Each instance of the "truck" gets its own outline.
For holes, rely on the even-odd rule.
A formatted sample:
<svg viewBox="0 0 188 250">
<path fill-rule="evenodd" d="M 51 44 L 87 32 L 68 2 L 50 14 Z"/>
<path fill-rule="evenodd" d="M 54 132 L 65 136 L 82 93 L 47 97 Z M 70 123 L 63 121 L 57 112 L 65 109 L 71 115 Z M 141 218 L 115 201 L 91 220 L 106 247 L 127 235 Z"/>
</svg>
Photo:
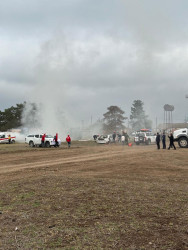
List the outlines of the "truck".
<svg viewBox="0 0 188 250">
<path fill-rule="evenodd" d="M 42 136 L 44 134 L 30 134 L 25 137 L 25 142 L 27 145 L 28 143 L 30 147 L 34 147 L 36 146 L 40 147 L 42 146 L 41 142 Z M 54 146 L 55 148 L 56 144 L 55 141 L 54 136 L 48 135 L 45 136 L 45 141 L 44 143 L 45 147 L 50 148 L 48 147 Z M 58 138 L 58 146 L 60 146 L 61 142 L 60 138 L 59 140 Z"/>
<path fill-rule="evenodd" d="M 182 128 L 184 129 L 179 129 L 174 131 L 173 133 L 174 141 L 177 141 L 179 146 L 179 147 L 183 148 L 187 148 L 188 146 L 188 128 Z"/>
<path fill-rule="evenodd" d="M 134 142 L 137 144 L 135 145 L 144 144 L 149 145 L 156 142 L 156 135 L 153 134 L 151 130 L 147 129 L 141 129 L 135 133 Z"/>
<path fill-rule="evenodd" d="M 14 135 L 10 132 L 0 132 L 0 144 L 6 143 L 5 144 L 7 143 L 8 145 L 9 141 L 8 137 L 10 134 L 11 138 L 11 143 L 15 143 L 16 140 L 16 136 Z"/>
</svg>

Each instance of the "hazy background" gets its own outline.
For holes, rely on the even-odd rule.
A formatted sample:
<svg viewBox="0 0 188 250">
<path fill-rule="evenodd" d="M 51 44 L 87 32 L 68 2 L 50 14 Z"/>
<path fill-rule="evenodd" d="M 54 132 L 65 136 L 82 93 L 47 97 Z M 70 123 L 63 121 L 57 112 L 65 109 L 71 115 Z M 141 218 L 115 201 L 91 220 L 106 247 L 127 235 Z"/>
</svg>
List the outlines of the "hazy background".
<svg viewBox="0 0 188 250">
<path fill-rule="evenodd" d="M 68 127 L 85 126 L 99 119 L 107 110 L 107 106 L 116 105 L 126 112 L 126 116 L 130 116 L 130 109 L 134 100 L 139 99 L 143 101 L 145 111 L 153 121 L 155 127 L 156 116 L 158 123 L 163 123 L 163 104 L 170 104 L 175 106 L 174 117 L 174 122 L 183 122 L 188 114 L 188 101 L 185 97 L 188 92 L 188 86 L 187 82 L 188 74 L 187 66 L 188 62 L 188 0 L 104 0 L 31 0 L 0 0 L 0 111 L 22 101 L 42 103 L 42 108 L 40 118 L 43 126 L 46 130 L 52 128 Z"/>
</svg>

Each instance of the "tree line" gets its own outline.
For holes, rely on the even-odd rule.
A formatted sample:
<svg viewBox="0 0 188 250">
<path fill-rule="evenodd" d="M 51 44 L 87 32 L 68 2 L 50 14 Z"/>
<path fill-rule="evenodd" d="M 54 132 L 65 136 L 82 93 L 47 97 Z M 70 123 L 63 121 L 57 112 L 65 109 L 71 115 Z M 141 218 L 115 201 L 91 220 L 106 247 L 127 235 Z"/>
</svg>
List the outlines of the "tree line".
<svg viewBox="0 0 188 250">
<path fill-rule="evenodd" d="M 23 104 L 16 104 L 16 106 L 11 106 L 11 107 L 4 110 L 5 111 L 0 111 L 0 131 L 8 131 L 8 130 L 13 128 L 17 128 L 21 127 L 22 123 L 21 124 L 22 117 L 22 113 L 24 109 L 25 105 L 25 101 Z"/>
<path fill-rule="evenodd" d="M 120 131 L 125 129 L 126 128 L 124 124 L 125 120 L 129 119 L 128 121 L 130 124 L 132 131 L 136 131 L 142 128 L 150 129 L 152 126 L 152 121 L 147 118 L 149 117 L 145 114 L 144 107 L 143 108 L 144 104 L 141 100 L 135 100 L 132 105 L 131 110 L 130 118 L 129 118 L 123 115 L 126 113 L 117 106 L 111 106 L 107 108 L 108 111 L 104 114 L 103 115 L 103 127 L 104 133 L 112 133 L 113 131 L 120 132 Z"/>
<path fill-rule="evenodd" d="M 107 108 L 107 112 L 103 114 L 102 124 L 104 133 L 112 133 L 113 131 L 120 132 L 120 131 L 125 129 L 125 121 L 128 119 L 130 127 L 132 128 L 132 130 L 136 131 L 142 128 L 151 128 L 152 124 L 152 122 L 147 118 L 149 117 L 145 114 L 144 107 L 143 108 L 144 104 L 141 100 L 135 100 L 132 105 L 131 109 L 131 113 L 129 118 L 125 116 L 125 112 L 119 107 L 117 106 L 111 106 Z M 11 107 L 4 110 L 5 111 L 0 111 L 0 131 L 7 131 L 10 129 L 14 128 L 18 128 L 22 126 L 22 116 L 24 109 L 26 105 L 26 102 L 25 102 L 21 104 L 16 104 L 16 106 L 11 106 Z M 33 119 L 37 111 L 37 106 L 34 104 L 32 104 L 28 114 L 27 115 L 27 120 L 29 119 Z M 32 121 L 32 124 L 34 124 L 34 121 Z"/>
</svg>

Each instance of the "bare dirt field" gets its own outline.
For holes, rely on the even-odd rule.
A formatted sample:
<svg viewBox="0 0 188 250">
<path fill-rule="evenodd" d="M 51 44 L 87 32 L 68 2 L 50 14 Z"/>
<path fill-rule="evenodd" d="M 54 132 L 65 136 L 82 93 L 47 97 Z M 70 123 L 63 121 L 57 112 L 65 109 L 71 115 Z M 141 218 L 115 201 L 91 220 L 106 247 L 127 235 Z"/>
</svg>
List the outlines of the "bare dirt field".
<svg viewBox="0 0 188 250">
<path fill-rule="evenodd" d="M 160 249 L 177 250 L 188 249 L 188 149 L 166 150 L 157 150 L 155 145 L 145 146 L 135 146 L 130 147 L 119 145 L 99 145 L 94 142 L 74 142 L 69 150 L 65 144 L 58 148 L 30 148 L 24 144 L 0 145 L 0 249 L 128 249 L 133 250 L 140 249 Z"/>
</svg>

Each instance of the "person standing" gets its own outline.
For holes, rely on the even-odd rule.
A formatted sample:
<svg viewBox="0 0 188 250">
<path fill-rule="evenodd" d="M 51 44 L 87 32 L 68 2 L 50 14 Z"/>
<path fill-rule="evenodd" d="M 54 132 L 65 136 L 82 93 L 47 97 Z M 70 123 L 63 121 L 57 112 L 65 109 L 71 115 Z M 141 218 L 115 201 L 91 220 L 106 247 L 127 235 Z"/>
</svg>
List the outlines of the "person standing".
<svg viewBox="0 0 188 250">
<path fill-rule="evenodd" d="M 11 135 L 9 133 L 8 138 L 9 144 L 11 144 Z"/>
<path fill-rule="evenodd" d="M 125 144 L 128 145 L 129 139 L 129 134 L 128 136 L 127 132 L 125 132 Z"/>
<path fill-rule="evenodd" d="M 163 149 L 166 149 L 166 137 L 165 132 L 163 132 L 162 139 Z"/>
<path fill-rule="evenodd" d="M 156 142 L 158 151 L 160 148 L 160 135 L 157 131 Z"/>
<path fill-rule="evenodd" d="M 170 142 L 168 149 L 169 151 L 171 147 L 174 147 L 174 150 L 176 150 L 176 148 L 174 144 L 174 140 L 173 133 L 171 133 L 169 137 L 168 135 Z"/>
<path fill-rule="evenodd" d="M 116 132 L 114 131 L 113 135 L 112 133 L 113 141 L 115 143 L 116 136 Z"/>
<path fill-rule="evenodd" d="M 41 142 L 43 148 L 45 145 L 45 140 L 46 134 L 43 134 L 42 137 Z"/>
<path fill-rule="evenodd" d="M 125 136 L 123 134 L 121 137 L 122 145 L 125 145 Z"/>
<path fill-rule="evenodd" d="M 69 149 L 71 144 L 71 139 L 69 135 L 68 135 L 66 139 L 68 146 Z"/>
<path fill-rule="evenodd" d="M 55 143 L 55 147 L 59 147 L 58 138 L 58 133 L 56 133 L 56 135 L 54 137 Z"/>
</svg>

